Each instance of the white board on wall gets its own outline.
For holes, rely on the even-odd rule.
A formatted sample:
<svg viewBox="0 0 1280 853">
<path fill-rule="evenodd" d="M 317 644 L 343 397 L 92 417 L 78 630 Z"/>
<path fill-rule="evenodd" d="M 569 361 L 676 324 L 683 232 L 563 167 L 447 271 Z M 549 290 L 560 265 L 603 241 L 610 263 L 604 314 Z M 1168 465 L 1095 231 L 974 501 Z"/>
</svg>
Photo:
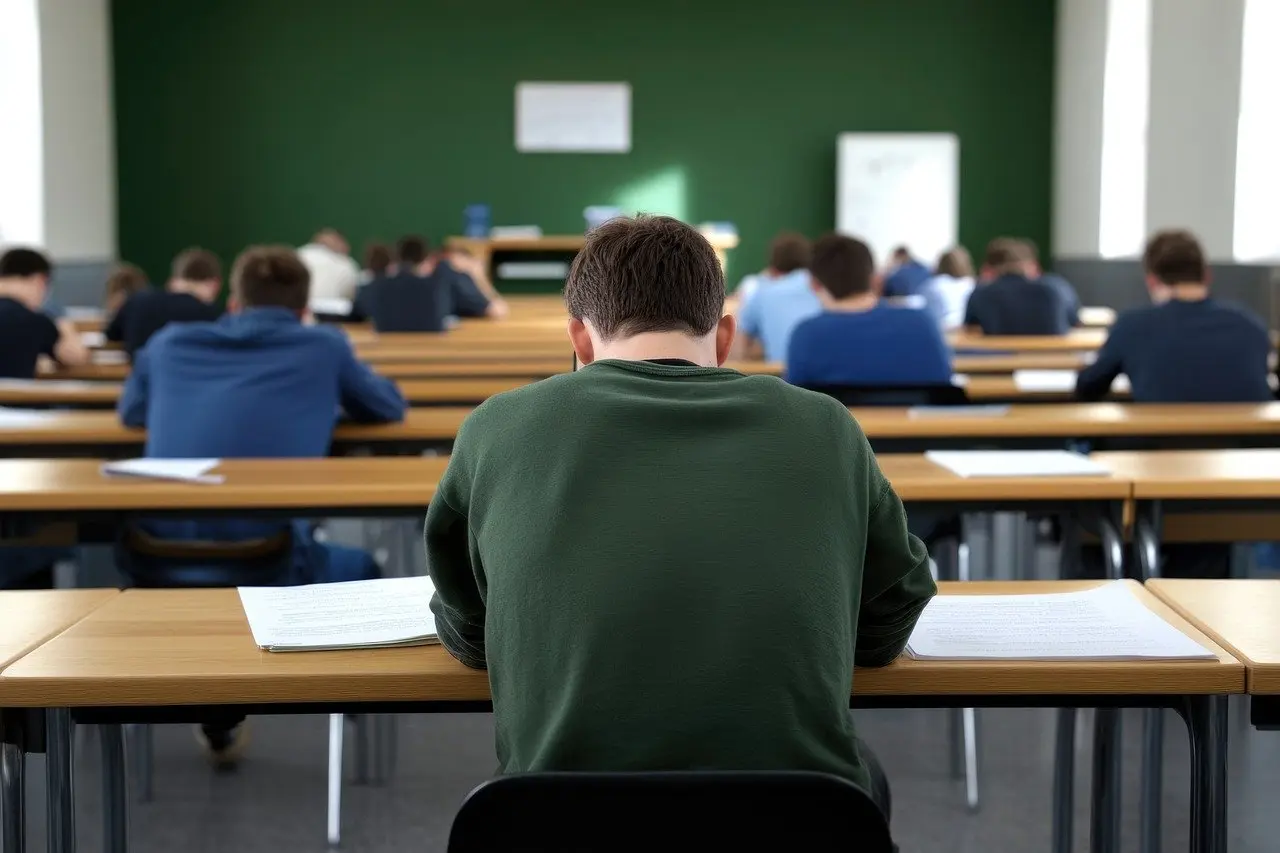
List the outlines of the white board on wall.
<svg viewBox="0 0 1280 853">
<path fill-rule="evenodd" d="M 628 153 L 631 148 L 631 86 L 627 83 L 590 83 L 522 82 L 517 84 L 515 94 L 515 145 L 519 152 Z"/>
<path fill-rule="evenodd" d="M 847 133 L 838 135 L 836 206 L 838 231 L 866 241 L 882 265 L 896 246 L 906 245 L 917 258 L 930 265 L 945 251 L 958 243 L 959 195 L 959 139 L 952 133 Z"/>
</svg>

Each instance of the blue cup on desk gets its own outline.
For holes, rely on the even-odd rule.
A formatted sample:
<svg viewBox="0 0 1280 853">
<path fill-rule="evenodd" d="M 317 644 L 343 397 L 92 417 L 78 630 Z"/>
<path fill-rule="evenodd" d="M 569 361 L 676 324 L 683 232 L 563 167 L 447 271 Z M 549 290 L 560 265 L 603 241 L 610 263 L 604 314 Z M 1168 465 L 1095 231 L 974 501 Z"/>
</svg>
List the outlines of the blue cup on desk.
<svg viewBox="0 0 1280 853">
<path fill-rule="evenodd" d="M 464 225 L 463 232 L 466 237 L 479 238 L 487 238 L 490 232 L 491 222 L 491 207 L 486 204 L 472 204 L 464 208 Z"/>
</svg>

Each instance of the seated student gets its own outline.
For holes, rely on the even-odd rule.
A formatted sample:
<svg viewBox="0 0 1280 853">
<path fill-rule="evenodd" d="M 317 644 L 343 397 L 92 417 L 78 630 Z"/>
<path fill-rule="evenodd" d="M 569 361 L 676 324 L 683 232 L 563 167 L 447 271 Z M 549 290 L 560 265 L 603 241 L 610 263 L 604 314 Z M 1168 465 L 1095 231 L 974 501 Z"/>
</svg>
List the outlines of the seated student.
<svg viewBox="0 0 1280 853">
<path fill-rule="evenodd" d="M 363 269 L 360 274 L 360 285 L 366 284 L 371 281 L 391 274 L 394 264 L 391 248 L 384 243 L 376 242 L 367 245 L 365 249 Z"/>
<path fill-rule="evenodd" d="M 1011 238 L 998 238 L 987 245 L 982 272 L 982 284 L 976 287 L 970 296 L 965 310 L 964 325 L 988 335 L 1065 335 L 1071 328 L 1071 304 L 1057 285 L 1037 279 L 1039 269 L 1025 242 Z"/>
<path fill-rule="evenodd" d="M 443 273 L 449 269 L 454 273 L 450 281 L 455 309 L 454 315 L 461 317 L 480 317 L 501 318 L 509 315 L 509 306 L 493 285 L 484 264 L 464 249 L 450 248 L 445 250 L 437 260 L 437 271 Z M 461 313 L 465 310 L 473 313 Z"/>
<path fill-rule="evenodd" d="M 900 299 L 919 295 L 932 273 L 928 266 L 913 257 L 906 246 L 899 246 L 893 250 L 884 278 L 883 293 L 885 298 Z"/>
<path fill-rule="evenodd" d="M 451 318 L 488 316 L 497 318 L 507 313 L 505 303 L 488 299 L 478 288 L 472 279 L 446 262 L 429 256 L 426 239 L 409 235 L 397 242 L 397 266 L 392 274 L 373 280 L 359 289 L 352 312 L 351 321 L 371 320 L 378 332 L 444 332 L 452 323 Z"/>
<path fill-rule="evenodd" d="M 104 311 L 110 317 L 114 317 L 129 297 L 148 288 L 148 278 L 145 272 L 133 264 L 121 263 L 113 269 L 104 286 Z"/>
<path fill-rule="evenodd" d="M 35 379 L 40 356 L 50 357 L 62 365 L 74 366 L 88 363 L 90 355 L 73 325 L 65 319 L 54 320 L 40 310 L 47 295 L 52 266 L 49 260 L 38 251 L 26 248 L 13 248 L 0 255 L 0 378 Z"/>
<path fill-rule="evenodd" d="M 1080 325 L 1079 311 L 1081 306 L 1079 297 L 1073 286 L 1063 277 L 1053 272 L 1044 272 L 1039 260 L 1038 247 L 1035 242 L 1029 239 L 1023 239 L 1022 242 L 1029 253 L 1032 261 L 1032 269 L 1036 278 L 1053 286 L 1058 289 L 1067 303 L 1068 319 L 1071 326 L 1076 327 Z"/>
<path fill-rule="evenodd" d="M 1128 376 L 1134 402 L 1162 403 L 1265 402 L 1274 398 L 1268 382 L 1268 361 L 1272 348 L 1266 324 L 1245 308 L 1210 297 L 1209 272 L 1202 247 L 1191 233 L 1180 230 L 1160 231 L 1148 241 L 1143 258 L 1147 286 L 1153 305 L 1128 311 L 1119 315 L 1094 363 L 1079 372 L 1076 393 L 1080 399 L 1095 400 L 1106 396 L 1114 379 L 1122 373 Z"/>
<path fill-rule="evenodd" d="M 310 298 L 317 311 L 336 301 L 353 301 L 360 278 L 360 268 L 350 254 L 350 245 L 342 234 L 333 228 L 324 228 L 315 234 L 309 243 L 298 249 L 298 256 L 307 268 L 311 278 Z"/>
<path fill-rule="evenodd" d="M 489 669 L 501 771 L 820 770 L 854 780 L 889 812 L 889 787 L 868 746 L 856 738 L 848 705 L 854 666 L 885 666 L 901 653 L 919 614 L 935 591 L 923 543 L 907 533 L 905 513 L 854 419 L 836 401 L 765 376 L 746 376 L 723 367 L 734 335 L 734 318 L 723 315 L 724 276 L 710 243 L 693 228 L 667 216 L 612 220 L 590 232 L 565 284 L 570 340 L 583 369 L 489 398 L 464 423 L 425 522 L 428 568 L 438 590 L 432 604 L 442 644 L 466 666 Z"/>
<path fill-rule="evenodd" d="M 785 360 L 792 331 L 800 322 L 819 313 L 823 308 L 812 288 L 808 271 L 810 248 L 808 240 L 801 235 L 784 232 L 776 237 L 771 245 L 769 267 L 741 299 L 738 309 L 737 319 L 739 335 L 735 343 L 734 357 L 764 358 L 768 362 L 781 362 Z"/>
<path fill-rule="evenodd" d="M 825 311 L 799 324 L 791 336 L 785 374 L 788 382 L 805 387 L 840 386 L 879 386 L 948 385 L 952 376 L 950 352 L 934 319 L 928 312 L 881 303 L 873 255 L 865 243 L 850 237 L 830 233 L 815 242 L 810 270 L 814 285 Z"/>
<path fill-rule="evenodd" d="M 939 259 L 935 273 L 921 289 L 927 308 L 944 331 L 962 327 L 966 305 L 975 285 L 972 261 L 968 251 L 962 246 L 956 246 L 943 254 Z"/>
<path fill-rule="evenodd" d="M 241 254 L 232 273 L 229 314 L 216 322 L 172 325 L 162 330 L 138 354 L 119 403 L 120 419 L 126 426 L 147 428 L 146 456 L 161 458 L 262 458 L 327 456 L 338 410 L 359 422 L 394 422 L 403 418 L 406 405 L 396 386 L 358 361 L 345 335 L 328 327 L 302 324 L 308 306 L 309 274 L 293 250 L 287 247 L 254 247 Z M 262 578 L 262 584 L 307 583 L 368 579 L 380 573 L 371 555 L 362 550 L 314 541 L 309 523 L 270 520 L 194 519 L 148 521 L 139 525 L 148 536 L 164 541 L 245 542 L 292 533 L 293 559 L 284 576 Z M 201 736 L 212 761 L 218 765 L 234 762 L 244 745 L 243 733 L 232 724 L 206 725 Z M 184 583 L 225 584 L 216 565 L 196 576 L 184 574 Z"/>
<path fill-rule="evenodd" d="M 107 340 L 120 342 L 131 358 L 160 330 L 171 323 L 207 322 L 216 320 L 223 313 L 216 303 L 221 287 L 221 264 L 215 255 L 202 249 L 190 248 L 180 253 L 173 261 L 170 278 L 165 290 L 145 289 L 131 295 L 112 318 L 105 330 Z"/>
</svg>

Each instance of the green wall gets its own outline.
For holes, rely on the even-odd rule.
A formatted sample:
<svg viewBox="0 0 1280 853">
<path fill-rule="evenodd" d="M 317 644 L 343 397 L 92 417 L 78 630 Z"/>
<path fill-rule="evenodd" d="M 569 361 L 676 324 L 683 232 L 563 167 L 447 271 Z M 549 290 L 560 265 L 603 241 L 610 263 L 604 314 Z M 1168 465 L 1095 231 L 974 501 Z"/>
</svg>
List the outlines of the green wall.
<svg viewBox="0 0 1280 853">
<path fill-rule="evenodd" d="M 691 221 L 728 219 L 738 223 L 742 245 L 729 256 L 733 279 L 762 265 L 770 236 L 784 227 L 816 235 L 834 224 L 835 137 L 841 131 L 953 131 L 961 137 L 961 238 L 974 249 L 1000 232 L 1031 236 L 1049 250 L 1054 0 L 687 0 L 647 0 L 626 4 L 545 0 L 113 0 L 121 255 L 162 278 L 172 253 L 198 242 L 230 259 L 249 242 L 301 243 L 320 225 L 334 225 L 360 247 L 366 240 L 419 231 L 435 240 L 459 231 L 466 203 L 491 203 L 496 224 L 540 224 L 546 233 L 581 231 L 583 206 L 610 202 L 679 214 Z M 633 151 L 627 155 L 517 154 L 513 141 L 513 86 L 520 80 L 626 80 L 633 85 Z"/>
</svg>

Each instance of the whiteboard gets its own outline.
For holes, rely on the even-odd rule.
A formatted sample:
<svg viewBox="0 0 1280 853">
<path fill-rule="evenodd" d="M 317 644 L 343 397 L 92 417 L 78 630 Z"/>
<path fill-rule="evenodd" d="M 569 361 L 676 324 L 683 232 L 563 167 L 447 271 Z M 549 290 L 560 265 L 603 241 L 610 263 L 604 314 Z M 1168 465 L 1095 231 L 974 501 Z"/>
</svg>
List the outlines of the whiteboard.
<svg viewBox="0 0 1280 853">
<path fill-rule="evenodd" d="M 579 83 L 521 82 L 515 88 L 515 145 L 519 152 L 555 152 L 628 153 L 631 148 L 631 86 L 626 83 Z"/>
<path fill-rule="evenodd" d="M 959 195 L 959 139 L 952 133 L 847 133 L 838 135 L 836 207 L 837 231 L 866 241 L 882 266 L 894 248 L 904 244 L 914 256 L 931 266 L 941 254 L 958 243 Z"/>
</svg>

